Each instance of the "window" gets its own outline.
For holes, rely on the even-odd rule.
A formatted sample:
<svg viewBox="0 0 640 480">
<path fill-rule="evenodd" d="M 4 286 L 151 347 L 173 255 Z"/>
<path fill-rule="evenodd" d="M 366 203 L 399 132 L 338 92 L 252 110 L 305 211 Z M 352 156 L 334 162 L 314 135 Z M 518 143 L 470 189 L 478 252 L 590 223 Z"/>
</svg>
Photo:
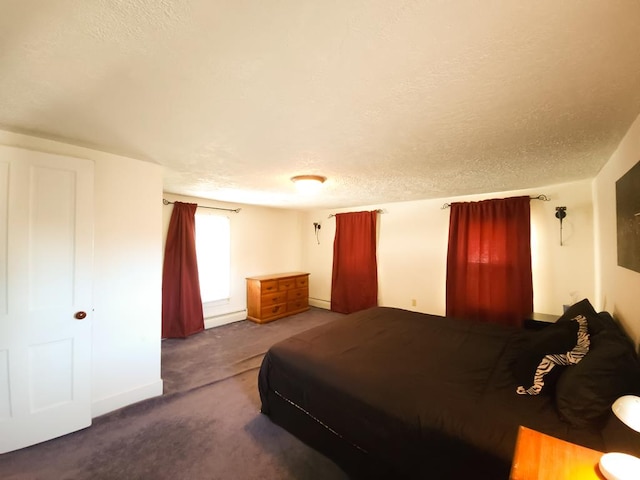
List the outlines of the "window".
<svg viewBox="0 0 640 480">
<path fill-rule="evenodd" d="M 230 221 L 228 217 L 207 212 L 197 212 L 195 216 L 196 230 L 196 248 L 201 295 L 203 304 L 229 299 L 230 295 Z"/>
</svg>

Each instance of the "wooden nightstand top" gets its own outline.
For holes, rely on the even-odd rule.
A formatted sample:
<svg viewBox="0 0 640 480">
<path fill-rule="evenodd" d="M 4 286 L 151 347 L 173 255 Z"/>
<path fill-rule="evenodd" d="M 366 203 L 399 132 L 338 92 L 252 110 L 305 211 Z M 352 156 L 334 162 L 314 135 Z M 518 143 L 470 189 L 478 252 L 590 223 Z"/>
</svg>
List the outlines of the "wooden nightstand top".
<svg viewBox="0 0 640 480">
<path fill-rule="evenodd" d="M 603 480 L 604 478 L 599 472 L 598 463 L 603 453 L 598 451 L 567 442 L 522 426 L 519 429 L 510 478 L 512 480 Z"/>
</svg>

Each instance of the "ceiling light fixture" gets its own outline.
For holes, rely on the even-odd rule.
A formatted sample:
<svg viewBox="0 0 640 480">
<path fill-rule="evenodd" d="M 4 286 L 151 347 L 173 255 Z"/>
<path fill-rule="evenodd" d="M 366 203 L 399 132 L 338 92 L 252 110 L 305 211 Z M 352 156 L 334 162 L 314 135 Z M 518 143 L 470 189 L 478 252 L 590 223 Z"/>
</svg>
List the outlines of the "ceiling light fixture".
<svg viewBox="0 0 640 480">
<path fill-rule="evenodd" d="M 291 181 L 294 182 L 296 188 L 299 192 L 304 193 L 313 193 L 318 191 L 322 185 L 326 181 L 326 177 L 318 175 L 299 175 L 291 178 Z"/>
</svg>

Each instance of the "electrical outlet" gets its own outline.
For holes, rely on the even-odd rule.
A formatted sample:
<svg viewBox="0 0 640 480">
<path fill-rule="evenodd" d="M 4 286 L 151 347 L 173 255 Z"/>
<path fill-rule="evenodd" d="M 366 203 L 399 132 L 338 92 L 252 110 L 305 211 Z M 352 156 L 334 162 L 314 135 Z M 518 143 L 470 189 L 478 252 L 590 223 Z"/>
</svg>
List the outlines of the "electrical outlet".
<svg viewBox="0 0 640 480">
<path fill-rule="evenodd" d="M 416 306 L 417 304 L 416 299 L 411 299 L 411 304 L 412 306 Z"/>
</svg>

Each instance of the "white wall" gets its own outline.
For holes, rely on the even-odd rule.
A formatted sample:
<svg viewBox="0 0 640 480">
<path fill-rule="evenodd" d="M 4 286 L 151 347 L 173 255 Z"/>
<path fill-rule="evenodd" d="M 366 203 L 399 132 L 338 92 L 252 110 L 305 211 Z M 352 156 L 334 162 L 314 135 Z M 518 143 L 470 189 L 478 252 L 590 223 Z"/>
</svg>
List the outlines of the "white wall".
<svg viewBox="0 0 640 480">
<path fill-rule="evenodd" d="M 151 396 L 163 394 L 160 368 L 161 298 L 162 168 L 152 164 L 123 158 L 96 160 L 96 186 L 95 273 L 94 283 L 96 316 L 93 331 L 93 363 L 94 379 L 98 379 L 93 388 L 94 414 L 98 415 Z"/>
<path fill-rule="evenodd" d="M 231 289 L 229 302 L 218 305 L 204 321 L 207 328 L 246 318 L 246 277 L 251 276 L 292 271 L 300 271 L 302 263 L 301 212 L 292 210 L 226 203 L 199 198 L 177 195 L 165 192 L 164 198 L 172 202 L 179 201 L 201 205 L 226 208 L 242 208 L 239 213 L 219 211 L 230 218 L 231 236 Z M 163 229 L 162 238 L 164 244 L 173 207 L 168 205 L 163 208 Z"/>
<path fill-rule="evenodd" d="M 534 287 L 534 310 L 541 313 L 562 314 L 562 306 L 585 297 L 593 298 L 595 289 L 592 195 L 591 181 L 576 182 L 533 189 L 463 197 L 384 204 L 336 210 L 322 210 L 306 212 L 302 223 L 304 244 L 303 269 L 310 272 L 313 280 L 310 285 L 311 305 L 329 308 L 335 219 L 328 217 L 329 213 L 381 209 L 385 212 L 378 216 L 378 238 L 379 304 L 440 315 L 445 315 L 446 262 L 448 235 L 449 210 L 440 208 L 447 201 L 476 201 L 488 198 L 502 198 L 511 196 L 545 194 L 552 200 L 548 202 L 531 200 L 533 273 Z M 560 247 L 559 222 L 555 215 L 555 206 L 567 206 L 567 216 L 564 221 L 564 245 Z M 321 223 L 319 246 L 313 232 L 313 222 Z M 417 305 L 411 305 L 414 298 Z"/>
<path fill-rule="evenodd" d="M 614 153 L 594 181 L 595 229 L 596 233 L 597 257 L 596 267 L 599 280 L 597 284 L 597 298 L 598 306 L 613 313 L 614 317 L 619 320 L 635 342 L 636 346 L 640 345 L 640 273 L 621 267 L 617 265 L 616 202 L 615 182 L 640 160 L 640 115 L 632 125 Z"/>
<path fill-rule="evenodd" d="M 160 375 L 160 334 L 162 207 L 162 168 L 156 165 L 58 142 L 0 131 L 0 144 L 88 159 L 95 161 L 94 313 L 92 323 L 92 413 L 94 417 L 143 399 L 162 394 L 162 381 Z"/>
</svg>

